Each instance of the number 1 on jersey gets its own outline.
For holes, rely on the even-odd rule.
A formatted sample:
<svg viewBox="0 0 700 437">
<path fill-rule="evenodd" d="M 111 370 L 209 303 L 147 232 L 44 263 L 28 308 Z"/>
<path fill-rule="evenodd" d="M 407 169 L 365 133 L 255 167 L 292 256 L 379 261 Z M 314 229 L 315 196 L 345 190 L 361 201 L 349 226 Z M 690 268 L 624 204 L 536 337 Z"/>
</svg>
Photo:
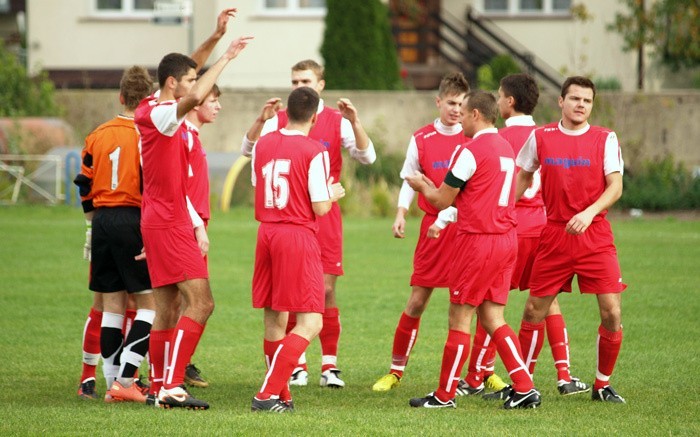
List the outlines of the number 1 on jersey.
<svg viewBox="0 0 700 437">
<path fill-rule="evenodd" d="M 118 172 L 120 153 L 120 147 L 117 147 L 113 152 L 108 155 L 112 165 L 111 178 L 111 190 L 115 190 L 118 184 Z"/>
</svg>

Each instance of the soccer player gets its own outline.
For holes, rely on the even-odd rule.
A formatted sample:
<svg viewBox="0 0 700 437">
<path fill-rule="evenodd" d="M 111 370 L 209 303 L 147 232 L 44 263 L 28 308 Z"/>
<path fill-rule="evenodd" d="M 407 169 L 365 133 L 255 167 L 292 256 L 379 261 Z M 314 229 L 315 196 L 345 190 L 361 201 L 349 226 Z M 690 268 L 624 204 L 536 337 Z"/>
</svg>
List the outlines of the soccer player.
<svg viewBox="0 0 700 437">
<path fill-rule="evenodd" d="M 546 317 L 559 291 L 571 292 L 573 276 L 576 275 L 581 293 L 596 294 L 602 322 L 598 329 L 596 378 L 593 386 L 592 400 L 619 403 L 626 402 L 609 384 L 622 342 L 621 307 L 621 292 L 627 288 L 622 279 L 611 227 L 606 218 L 607 211 L 622 194 L 623 161 L 616 134 L 609 129 L 589 125 L 588 121 L 596 92 L 594 82 L 584 77 L 574 76 L 565 79 L 558 102 L 562 110 L 561 121 L 536 129 L 530 136 L 518 155 L 517 163 L 521 170 L 517 176 L 516 198 L 520 199 L 532 184 L 536 169 L 541 171 L 542 194 L 547 214 L 547 223 L 543 229 L 531 273 L 530 292 L 525 309 L 519 335 L 522 349 L 528 351 L 529 360 L 536 360 L 541 349 Z"/>
<path fill-rule="evenodd" d="M 329 213 L 319 218 L 319 230 L 318 235 L 323 263 L 325 295 L 325 311 L 323 315 L 323 328 L 319 335 L 322 353 L 322 363 L 320 385 L 333 388 L 342 388 L 346 383 L 339 377 L 340 371 L 337 366 L 337 353 L 341 330 L 340 315 L 336 300 L 336 283 L 339 276 L 343 275 L 342 258 L 342 221 L 340 207 L 334 202 Z M 336 182 L 340 180 L 342 161 L 341 149 L 345 148 L 354 159 L 363 164 L 372 164 L 376 159 L 376 152 L 359 119 L 357 110 L 349 99 L 341 98 L 337 103 L 339 111 L 326 106 L 321 98 L 318 108 L 318 119 L 309 133 L 309 137 L 322 143 L 328 152 L 330 159 L 330 174 Z M 247 132 L 242 141 L 242 153 L 246 156 L 250 156 L 258 138 L 267 134 L 285 127 L 288 118 L 286 111 L 278 111 L 281 106 L 279 97 L 267 100 L 259 116 Z M 309 87 L 321 94 L 325 86 L 323 67 L 313 60 L 303 60 L 294 65 L 291 70 L 291 78 L 292 88 Z M 293 373 L 290 384 L 303 386 L 308 384 L 308 372 L 305 355 L 301 355 L 299 364 Z M 288 329 L 293 328 L 294 316 L 292 313 Z"/>
<path fill-rule="evenodd" d="M 539 97 L 539 90 L 536 82 L 532 76 L 522 73 L 505 76 L 500 82 L 497 102 L 501 116 L 505 121 L 505 127 L 498 131 L 510 144 L 516 156 L 531 133 L 537 127 L 532 117 Z M 531 269 L 540 235 L 546 223 L 546 214 L 540 188 L 540 176 L 538 170 L 533 175 L 533 183 L 515 205 L 515 212 L 518 223 L 516 229 L 518 236 L 518 255 L 510 286 L 511 290 L 517 289 L 524 290 L 529 289 Z M 589 386 L 570 374 L 569 347 L 566 326 L 555 296 L 545 319 L 547 335 L 557 371 L 557 382 L 559 394 L 568 395 L 590 391 Z M 460 385 L 467 384 L 470 389 L 477 387 L 492 371 L 496 350 L 488 335 L 482 327 L 478 324 L 473 343 L 466 379 Z M 510 390 L 509 386 L 484 395 L 485 399 L 505 399 Z M 533 374 L 536 362 L 526 353 L 524 357 L 531 374 Z M 524 352 L 530 350 L 523 347 Z"/>
<path fill-rule="evenodd" d="M 208 239 L 201 219 L 196 213 L 190 215 L 187 196 L 187 131 L 183 122 L 187 113 L 200 103 L 209 93 L 223 69 L 246 47 L 252 37 L 241 37 L 232 41 L 220 58 L 197 80 L 196 72 L 197 64 L 192 58 L 176 53 L 167 54 L 160 62 L 158 68 L 159 94 L 141 102 L 135 113 L 135 121 L 141 136 L 141 151 L 143 170 L 143 211 L 141 227 L 143 235 L 145 255 L 154 290 L 157 311 L 150 340 L 152 376 L 153 381 L 163 380 L 156 399 L 158 405 L 165 408 L 180 407 L 191 409 L 208 409 L 208 403 L 192 397 L 183 386 L 185 368 L 195 350 L 214 305 L 204 256 L 208 249 Z M 179 314 L 176 300 L 181 292 L 186 306 L 183 313 Z"/>
<path fill-rule="evenodd" d="M 498 110 L 494 95 L 481 91 L 471 91 L 462 104 L 463 114 L 462 124 L 464 135 L 473 138 L 462 147 L 453 161 L 443 183 L 437 189 L 430 179 L 418 172 L 405 179 L 415 190 L 421 192 L 435 208 L 444 209 L 454 202 L 458 211 L 457 228 L 454 244 L 455 250 L 449 278 L 450 290 L 449 331 L 444 350 L 438 389 L 424 397 L 411 399 L 409 403 L 412 407 L 435 408 L 456 407 L 454 398 L 462 368 L 467 358 L 470 339 L 470 326 L 473 313 L 477 312 L 482 324 L 493 340 L 513 382 L 514 387 L 503 408 L 534 408 L 541 403 L 539 392 L 534 388 L 531 377 L 523 360 L 516 335 L 506 323 L 503 314 L 508 295 L 510 281 L 517 254 L 517 241 L 514 212 L 514 153 L 508 142 L 501 137 L 494 126 Z"/>
<path fill-rule="evenodd" d="M 148 350 L 148 338 L 155 315 L 155 305 L 146 263 L 134 259 L 143 246 L 140 228 L 141 206 L 139 148 L 139 137 L 134 125 L 134 109 L 151 92 L 152 80 L 147 70 L 135 66 L 125 71 L 120 82 L 120 101 L 123 106 L 122 114 L 96 128 L 86 139 L 82 155 L 81 171 L 74 180 L 79 187 L 86 220 L 93 226 L 85 246 L 91 259 L 90 288 L 96 295 L 90 318 L 94 317 L 101 304 L 103 310 L 100 333 L 88 332 L 90 321 L 84 335 L 93 340 L 93 364 L 97 364 L 97 354 L 101 353 L 103 360 L 103 371 L 108 390 L 105 396 L 105 402 L 126 401 L 145 402 L 145 396 L 138 385 L 134 384 L 134 376 Z M 127 293 L 132 296 L 136 305 L 136 317 L 125 340 L 122 330 L 127 306 Z M 95 397 L 93 367 L 92 382 L 83 379 L 79 393 L 83 397 Z"/>
<path fill-rule="evenodd" d="M 205 99 L 188 113 L 185 122 L 188 134 L 188 156 L 189 164 L 187 193 L 194 209 L 203 222 L 206 229 L 210 218 L 210 203 L 209 174 L 206 154 L 199 137 L 199 131 L 204 124 L 213 123 L 216 119 L 218 113 L 221 109 L 219 98 L 221 94 L 219 87 L 215 84 Z M 185 368 L 185 384 L 202 388 L 208 387 L 209 383 L 201 377 L 199 369 L 190 362 Z"/>
<path fill-rule="evenodd" d="M 260 139 L 253 152 L 253 181 L 255 188 L 255 216 L 259 223 L 252 290 L 254 308 L 264 308 L 264 353 L 268 369 L 261 388 L 252 400 L 252 411 L 288 412 L 294 409 L 288 382 L 293 370 L 309 343 L 321 330 L 325 301 L 320 247 L 315 235 L 318 230 L 317 218 L 331 211 L 332 203 L 345 194 L 340 184 L 331 184 L 328 153 L 320 143 L 308 137 L 308 132 L 317 120 L 319 97 L 316 91 L 307 86 L 293 90 L 288 99 L 288 122 L 285 127 Z M 290 333 L 286 333 L 288 312 L 297 313 L 297 323 Z"/>
<path fill-rule="evenodd" d="M 410 284 L 412 288 L 410 297 L 396 327 L 392 351 L 392 361 L 389 372 L 378 380 L 371 389 L 382 393 L 399 385 L 409 358 L 410 353 L 417 340 L 421 316 L 428 304 L 434 288 L 448 286 L 449 267 L 453 257 L 452 247 L 456 226 L 449 226 L 436 238 L 429 238 L 428 229 L 436 220 L 439 211 L 428 202 L 423 195 L 419 193 L 418 206 L 424 213 L 419 232 L 419 237 L 414 254 L 412 274 Z M 447 173 L 451 156 L 464 141 L 461 123 L 461 105 L 470 87 L 462 73 L 453 73 L 445 76 L 441 81 L 436 99 L 439 117 L 429 124 L 420 128 L 411 136 L 401 174 L 402 179 L 419 171 L 438 185 Z M 396 216 L 392 229 L 395 238 L 405 239 L 406 215 L 415 193 L 405 180 L 400 190 Z"/>
</svg>

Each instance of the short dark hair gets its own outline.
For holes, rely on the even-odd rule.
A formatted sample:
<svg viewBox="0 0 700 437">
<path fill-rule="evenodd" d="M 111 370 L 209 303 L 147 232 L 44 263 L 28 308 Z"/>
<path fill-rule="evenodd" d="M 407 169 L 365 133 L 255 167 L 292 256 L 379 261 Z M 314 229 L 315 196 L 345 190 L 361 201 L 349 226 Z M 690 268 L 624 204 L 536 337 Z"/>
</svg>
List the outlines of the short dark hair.
<svg viewBox="0 0 700 437">
<path fill-rule="evenodd" d="M 149 73 L 144 67 L 138 66 L 132 66 L 123 72 L 120 82 L 120 94 L 123 98 L 125 107 L 130 110 L 134 110 L 139 105 L 140 101 L 147 97 L 151 93 L 153 85 L 153 80 Z"/>
<path fill-rule="evenodd" d="M 439 97 L 444 97 L 450 95 L 456 95 L 465 94 L 470 91 L 470 87 L 468 81 L 461 72 L 456 72 L 445 75 L 440 82 L 438 93 Z"/>
<path fill-rule="evenodd" d="M 157 73 L 159 84 L 161 88 L 165 85 L 167 78 L 172 76 L 178 81 L 192 69 L 197 69 L 197 64 L 194 60 L 187 56 L 179 53 L 169 53 L 160 62 L 157 69 Z"/>
<path fill-rule="evenodd" d="M 568 92 L 571 85 L 576 85 L 584 88 L 588 88 L 592 89 L 593 93 L 593 98 L 595 98 L 596 93 L 596 89 L 595 85 L 591 79 L 581 76 L 571 76 L 566 79 L 562 86 L 561 91 L 561 97 L 565 98 Z"/>
<path fill-rule="evenodd" d="M 198 105 L 202 105 L 210 95 L 212 95 L 217 98 L 221 95 L 221 91 L 217 84 L 214 84 L 208 93 L 202 99 L 198 104 Z M 199 75 L 198 80 L 200 76 Z"/>
<path fill-rule="evenodd" d="M 533 113 L 538 101 L 539 95 L 539 88 L 534 78 L 526 73 L 519 73 L 509 75 L 501 79 L 500 86 L 503 93 L 506 97 L 513 97 L 515 101 L 514 109 L 517 112 L 529 115 Z"/>
<path fill-rule="evenodd" d="M 324 67 L 317 62 L 311 59 L 307 59 L 298 62 L 292 66 L 291 71 L 300 71 L 311 70 L 316 76 L 319 81 L 324 79 Z"/>
<path fill-rule="evenodd" d="M 288 117 L 291 122 L 303 123 L 309 121 L 317 111 L 320 99 L 320 98 L 317 92 L 311 88 L 307 87 L 301 87 L 292 91 L 288 97 L 287 106 L 287 111 Z"/>
<path fill-rule="evenodd" d="M 492 124 L 495 124 L 498 116 L 498 107 L 496 99 L 493 94 L 482 90 L 475 90 L 468 93 L 466 97 L 467 105 L 467 110 L 470 111 L 475 109 L 478 110 L 483 117 Z"/>
</svg>

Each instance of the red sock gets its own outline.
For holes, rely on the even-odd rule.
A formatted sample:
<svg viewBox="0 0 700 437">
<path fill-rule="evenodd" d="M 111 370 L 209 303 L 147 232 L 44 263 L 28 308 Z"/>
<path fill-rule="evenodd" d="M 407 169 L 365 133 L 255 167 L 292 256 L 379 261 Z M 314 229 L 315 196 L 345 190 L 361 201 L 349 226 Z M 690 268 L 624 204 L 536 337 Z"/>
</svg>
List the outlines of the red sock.
<svg viewBox="0 0 700 437">
<path fill-rule="evenodd" d="M 518 336 L 520 349 L 530 374 L 534 375 L 535 366 L 540 352 L 542 348 L 545 334 L 545 322 L 543 321 L 539 323 L 530 323 L 523 320 L 521 323 L 520 331 Z"/>
<path fill-rule="evenodd" d="M 323 314 L 323 326 L 319 334 L 319 338 L 322 352 L 322 372 L 331 369 L 337 369 L 337 354 L 340 334 L 342 330 L 339 315 L 339 311 L 336 306 L 335 308 L 326 308 Z"/>
<path fill-rule="evenodd" d="M 529 391 L 534 387 L 532 378 L 523 359 L 518 338 L 512 329 L 506 323 L 497 329 L 493 334 L 492 338 L 497 347 L 498 353 L 508 372 L 513 383 L 513 387 L 517 392 L 524 393 Z"/>
<path fill-rule="evenodd" d="M 289 313 L 288 318 L 287 326 L 285 331 L 288 335 L 296 325 L 296 313 Z M 308 367 L 306 361 L 305 355 L 303 353 L 300 357 L 299 361 L 295 367 L 295 369 L 301 369 L 308 372 Z"/>
<path fill-rule="evenodd" d="M 82 382 L 90 378 L 95 378 L 96 372 L 96 368 L 99 362 L 101 352 L 100 349 L 100 336 L 101 330 L 102 312 L 91 308 L 84 327 L 83 338 L 83 362 L 81 380 Z"/>
<path fill-rule="evenodd" d="M 571 382 L 570 368 L 569 345 L 565 322 L 561 314 L 546 316 L 545 321 L 547 337 L 551 350 L 555 366 L 557 370 L 557 377 L 558 381 Z"/>
<path fill-rule="evenodd" d="M 122 329 L 122 333 L 125 339 L 126 339 L 133 324 L 137 313 L 137 309 L 126 309 L 124 316 L 124 323 Z"/>
<path fill-rule="evenodd" d="M 439 401 L 445 402 L 454 398 L 458 383 L 462 370 L 464 364 L 468 358 L 470 338 L 470 334 L 461 331 L 449 330 L 447 340 L 444 348 L 440 375 L 439 388 L 435 391 L 435 396 Z"/>
<path fill-rule="evenodd" d="M 392 352 L 392 362 L 390 372 L 401 378 L 402 377 L 410 355 L 410 353 L 416 342 L 419 330 L 420 322 L 420 317 L 414 318 L 409 316 L 403 311 L 398 324 L 395 333 Z"/>
<path fill-rule="evenodd" d="M 149 393 L 157 395 L 163 384 L 165 374 L 167 373 L 166 364 L 169 360 L 170 350 L 170 339 L 172 338 L 173 330 L 170 329 L 166 330 L 151 330 L 149 340 L 149 349 L 150 365 L 149 380 L 151 387 Z"/>
<path fill-rule="evenodd" d="M 468 372 L 465 379 L 470 386 L 474 388 L 478 387 L 483 383 L 484 377 L 484 372 L 486 365 L 488 346 L 492 343 L 490 337 L 481 324 L 479 319 L 477 319 L 476 326 L 476 330 L 473 338 L 473 342 L 468 365 Z"/>
<path fill-rule="evenodd" d="M 204 326 L 185 316 L 181 316 L 173 332 L 173 336 L 171 340 L 172 351 L 165 380 L 163 385 L 167 390 L 184 384 L 184 376 L 186 367 L 190 360 L 194 352 L 204 330 Z"/>
<path fill-rule="evenodd" d="M 264 346 L 263 344 L 266 365 L 266 369 L 270 370 L 269 369 L 274 356 L 277 350 L 281 346 L 282 340 L 272 341 L 264 340 Z M 280 400 L 287 402 L 292 399 L 290 390 L 289 389 L 289 384 L 286 384 L 280 393 Z"/>
<path fill-rule="evenodd" d="M 288 381 L 297 362 L 301 354 L 308 346 L 309 342 L 302 337 L 296 334 L 290 333 L 281 341 L 274 354 L 271 361 L 262 386 L 256 397 L 259 399 L 268 399 L 272 396 L 281 396 L 283 389 L 287 387 Z"/>
<path fill-rule="evenodd" d="M 596 377 L 593 390 L 597 390 L 609 385 L 609 379 L 613 372 L 621 347 L 623 336 L 622 329 L 615 332 L 609 331 L 600 325 L 598 330 L 597 349 L 598 360 L 597 365 Z"/>
</svg>

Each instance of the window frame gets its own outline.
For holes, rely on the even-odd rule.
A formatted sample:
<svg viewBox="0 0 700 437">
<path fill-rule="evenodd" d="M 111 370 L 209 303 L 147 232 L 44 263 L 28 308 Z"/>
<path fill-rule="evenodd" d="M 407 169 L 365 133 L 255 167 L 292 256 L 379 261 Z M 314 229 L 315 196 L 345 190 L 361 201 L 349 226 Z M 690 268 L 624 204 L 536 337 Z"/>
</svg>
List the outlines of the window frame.
<svg viewBox="0 0 700 437">
<path fill-rule="evenodd" d="M 571 4 L 568 9 L 554 9 L 553 6 L 554 0 L 542 0 L 543 5 L 541 10 L 534 9 L 522 9 L 520 6 L 520 0 L 506 0 L 507 8 L 506 10 L 486 10 L 485 5 L 485 0 L 476 0 L 476 7 L 482 15 L 493 18 L 512 17 L 535 17 L 539 18 L 558 17 L 571 17 Z"/>
<path fill-rule="evenodd" d="M 122 0 L 122 5 L 121 9 L 102 9 L 98 8 L 98 0 L 91 0 L 91 16 L 99 18 L 113 18 L 117 19 L 132 18 L 152 19 L 155 16 L 153 7 L 147 10 L 137 9 L 134 6 L 135 0 Z"/>
<path fill-rule="evenodd" d="M 319 7 L 300 7 L 300 0 L 286 0 L 286 6 L 277 8 L 273 8 L 266 6 L 266 0 L 258 0 L 258 13 L 257 15 L 265 17 L 325 17 L 327 10 L 327 6 Z"/>
</svg>

